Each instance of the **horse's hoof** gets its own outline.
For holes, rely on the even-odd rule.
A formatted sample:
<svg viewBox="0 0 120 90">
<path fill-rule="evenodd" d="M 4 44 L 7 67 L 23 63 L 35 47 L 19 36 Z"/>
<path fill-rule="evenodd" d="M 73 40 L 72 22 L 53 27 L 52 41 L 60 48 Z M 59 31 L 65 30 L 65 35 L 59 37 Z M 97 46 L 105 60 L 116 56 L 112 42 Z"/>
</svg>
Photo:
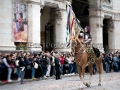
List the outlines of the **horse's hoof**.
<svg viewBox="0 0 120 90">
<path fill-rule="evenodd" d="M 79 90 L 83 90 L 83 88 L 79 88 Z"/>
<path fill-rule="evenodd" d="M 85 86 L 90 87 L 91 82 L 90 84 L 86 82 L 84 82 L 84 84 Z"/>
<path fill-rule="evenodd" d="M 100 82 L 98 85 L 99 86 L 101 86 Z"/>
<path fill-rule="evenodd" d="M 86 83 L 86 86 L 89 87 L 90 87 L 90 84 Z"/>
</svg>

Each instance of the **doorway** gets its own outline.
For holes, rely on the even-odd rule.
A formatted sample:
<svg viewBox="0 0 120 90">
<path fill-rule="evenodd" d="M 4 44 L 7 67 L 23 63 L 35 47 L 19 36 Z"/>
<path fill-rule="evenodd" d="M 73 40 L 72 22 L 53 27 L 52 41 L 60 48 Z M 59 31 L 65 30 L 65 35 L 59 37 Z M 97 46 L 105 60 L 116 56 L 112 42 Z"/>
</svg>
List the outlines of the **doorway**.
<svg viewBox="0 0 120 90">
<path fill-rule="evenodd" d="M 54 47 L 53 46 L 54 42 L 53 38 L 54 40 L 54 27 L 49 21 L 45 26 L 45 51 L 47 51 L 51 52 L 52 51 Z"/>
<path fill-rule="evenodd" d="M 104 19 L 103 22 L 103 47 L 105 52 L 107 52 L 109 49 L 109 40 L 108 42 L 109 38 L 109 34 L 108 31 L 109 27 L 109 23 L 110 19 Z"/>
<path fill-rule="evenodd" d="M 54 49 L 53 45 L 54 41 L 54 27 L 55 23 L 54 25 L 55 18 L 54 13 L 55 15 L 55 9 L 51 7 L 47 6 L 46 6 L 42 9 L 41 14 L 41 41 L 42 51 L 50 51 Z"/>
<path fill-rule="evenodd" d="M 84 28 L 85 26 L 89 26 L 89 4 L 88 0 L 73 0 L 72 4 L 73 10 L 76 16 L 80 21 L 80 25 Z"/>
</svg>

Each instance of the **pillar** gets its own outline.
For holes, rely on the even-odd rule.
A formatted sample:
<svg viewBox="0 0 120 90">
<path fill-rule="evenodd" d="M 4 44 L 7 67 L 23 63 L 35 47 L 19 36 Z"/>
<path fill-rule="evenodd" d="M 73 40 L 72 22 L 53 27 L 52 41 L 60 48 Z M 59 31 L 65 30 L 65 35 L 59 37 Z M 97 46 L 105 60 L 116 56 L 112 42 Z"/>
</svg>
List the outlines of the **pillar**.
<svg viewBox="0 0 120 90">
<path fill-rule="evenodd" d="M 41 21 L 40 23 L 41 19 L 40 21 L 41 14 L 40 12 L 41 8 L 40 5 L 41 5 L 40 1 L 30 0 L 26 3 L 28 3 L 28 27 L 29 25 L 28 32 L 28 50 L 35 51 L 41 51 L 42 50 L 41 48 L 40 41 L 41 43 L 41 38 L 40 31 L 41 33 L 40 27 L 41 23 L 40 25 Z"/>
<path fill-rule="evenodd" d="M 120 24 L 120 17 L 119 19 L 120 15 L 119 14 L 115 14 L 113 22 L 110 27 L 111 27 L 109 31 L 109 50 L 113 52 L 119 50 L 120 50 L 120 42 L 119 44 L 120 36 L 120 30 L 119 32 L 120 28 L 119 26 Z M 113 27 L 112 25 L 113 23 Z"/>
<path fill-rule="evenodd" d="M 56 12 L 56 16 L 55 20 L 56 18 L 55 22 L 56 20 L 55 27 L 55 43 L 56 47 L 55 45 L 55 51 L 58 52 L 68 52 L 71 50 L 65 46 L 67 46 L 66 39 L 66 34 L 67 20 L 67 14 L 66 9 L 62 9 L 57 11 Z"/>
<path fill-rule="evenodd" d="M 12 15 L 12 9 L 13 11 L 12 4 L 12 0 L 2 0 L 0 3 L 0 9 L 1 7 L 0 14 L 0 51 L 12 51 L 16 50 L 16 48 L 14 44 L 12 30 L 13 30 L 12 23 L 13 18 Z"/>
<path fill-rule="evenodd" d="M 100 11 L 96 11 L 95 9 L 95 11 L 90 9 L 89 12 L 89 23 L 92 37 L 92 42 L 94 46 L 98 48 L 102 53 L 103 51 L 103 18 L 101 13 L 100 15 Z M 96 13 L 99 12 L 99 15 Z"/>
</svg>

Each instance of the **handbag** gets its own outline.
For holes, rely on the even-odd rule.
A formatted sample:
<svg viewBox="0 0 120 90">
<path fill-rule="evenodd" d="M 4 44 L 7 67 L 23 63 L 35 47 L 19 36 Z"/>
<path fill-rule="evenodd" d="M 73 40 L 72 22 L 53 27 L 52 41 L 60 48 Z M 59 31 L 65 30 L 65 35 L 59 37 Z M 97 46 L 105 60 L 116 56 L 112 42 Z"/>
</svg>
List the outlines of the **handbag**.
<svg viewBox="0 0 120 90">
<path fill-rule="evenodd" d="M 16 66 L 19 66 L 19 60 L 16 60 L 15 63 Z"/>
<path fill-rule="evenodd" d="M 33 68 L 38 69 L 38 65 L 35 61 L 34 66 L 35 67 Z"/>
<path fill-rule="evenodd" d="M 18 74 L 17 68 L 14 69 L 14 74 Z"/>
</svg>

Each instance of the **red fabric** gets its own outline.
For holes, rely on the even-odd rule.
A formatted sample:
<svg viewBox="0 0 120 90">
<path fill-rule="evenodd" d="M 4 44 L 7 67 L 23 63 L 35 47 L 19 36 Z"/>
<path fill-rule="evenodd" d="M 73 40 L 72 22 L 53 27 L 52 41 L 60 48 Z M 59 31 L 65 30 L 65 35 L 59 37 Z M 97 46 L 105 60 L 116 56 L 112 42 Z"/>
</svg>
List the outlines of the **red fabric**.
<svg viewBox="0 0 120 90">
<path fill-rule="evenodd" d="M 12 64 L 10 64 L 11 68 L 14 69 L 16 67 Z"/>
<path fill-rule="evenodd" d="M 65 58 L 63 57 L 64 56 L 60 57 L 60 62 L 63 66 Z"/>
<path fill-rule="evenodd" d="M 21 19 L 20 17 L 18 21 L 22 21 L 22 17 Z"/>
</svg>

